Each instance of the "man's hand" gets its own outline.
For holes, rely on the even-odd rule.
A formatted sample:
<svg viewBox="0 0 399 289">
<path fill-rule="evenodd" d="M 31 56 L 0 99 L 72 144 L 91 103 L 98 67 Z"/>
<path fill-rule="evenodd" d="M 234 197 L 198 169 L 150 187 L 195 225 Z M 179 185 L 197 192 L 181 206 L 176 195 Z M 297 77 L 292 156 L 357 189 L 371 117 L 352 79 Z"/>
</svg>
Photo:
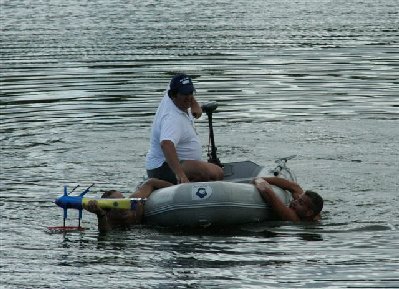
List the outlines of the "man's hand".
<svg viewBox="0 0 399 289">
<path fill-rule="evenodd" d="M 161 142 L 161 147 L 163 151 L 166 160 L 169 166 L 175 174 L 176 175 L 177 183 L 188 183 L 189 181 L 179 161 L 174 144 L 171 140 L 165 140 Z"/>
<path fill-rule="evenodd" d="M 186 175 L 185 176 L 184 172 L 180 174 L 176 174 L 177 183 L 179 184 L 184 183 L 188 183 L 190 182 Z"/>
<path fill-rule="evenodd" d="M 95 200 L 91 200 L 86 204 L 82 206 L 88 211 L 97 215 L 98 223 L 98 230 L 102 233 L 109 232 L 112 228 L 109 221 L 108 220 L 106 213 L 103 209 L 98 206 L 98 202 Z"/>
<path fill-rule="evenodd" d="M 91 200 L 86 204 L 88 205 L 84 205 L 84 209 L 85 209 L 90 212 L 96 214 L 97 216 L 101 216 L 105 215 L 106 212 L 101 208 L 98 205 L 97 201 L 95 200 Z"/>
<path fill-rule="evenodd" d="M 286 206 L 277 196 L 274 192 L 271 186 L 265 179 L 261 178 L 256 178 L 254 181 L 255 186 L 258 190 L 261 196 L 269 205 L 273 210 L 275 212 L 279 215 L 282 220 L 287 221 L 299 222 L 300 219 L 294 210 Z"/>
<path fill-rule="evenodd" d="M 266 189 L 272 190 L 272 188 L 270 184 L 265 180 L 262 178 L 256 178 L 254 181 L 254 183 L 256 187 L 259 190 L 263 190 L 261 191 L 268 190 Z"/>
<path fill-rule="evenodd" d="M 195 98 L 193 98 L 193 100 L 191 104 L 191 113 L 193 116 L 193 117 L 197 119 L 201 117 L 202 113 L 202 109 L 198 102 L 197 102 Z"/>
<path fill-rule="evenodd" d="M 191 112 L 194 118 L 199 119 L 200 118 L 202 114 L 202 110 L 200 111 L 194 111 L 192 110 Z"/>
</svg>

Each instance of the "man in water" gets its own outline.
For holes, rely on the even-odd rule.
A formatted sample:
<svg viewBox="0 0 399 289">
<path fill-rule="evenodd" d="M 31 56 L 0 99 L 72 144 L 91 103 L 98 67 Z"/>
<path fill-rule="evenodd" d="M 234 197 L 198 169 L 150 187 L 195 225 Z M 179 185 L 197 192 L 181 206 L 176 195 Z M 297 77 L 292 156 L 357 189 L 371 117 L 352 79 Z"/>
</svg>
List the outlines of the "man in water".
<svg viewBox="0 0 399 289">
<path fill-rule="evenodd" d="M 274 177 L 265 177 L 263 178 L 256 178 L 254 181 L 255 186 L 258 190 L 265 201 L 271 206 L 273 210 L 281 220 L 286 221 L 298 222 L 303 221 L 315 221 L 320 219 L 320 213 L 323 207 L 323 200 L 320 195 L 312 191 L 305 191 L 296 183 L 282 178 Z M 292 194 L 293 200 L 288 207 L 282 202 L 272 189 L 271 185 L 276 186 L 288 191 Z"/>
<path fill-rule="evenodd" d="M 146 159 L 146 168 L 148 177 L 162 179 L 175 184 L 197 181 L 213 181 L 223 179 L 223 171 L 219 166 L 201 160 L 202 150 L 200 140 L 194 126 L 194 117 L 199 117 L 202 111 L 194 96 L 195 90 L 192 80 L 187 74 L 177 74 L 170 82 L 169 86 L 157 110 L 153 123 L 151 132 L 150 147 Z"/>
<path fill-rule="evenodd" d="M 135 210 L 121 209 L 103 209 L 99 207 L 96 200 L 90 200 L 87 205 L 84 205 L 84 209 L 97 215 L 98 223 L 98 230 L 102 233 L 104 233 L 117 228 L 122 229 L 127 229 L 134 225 L 142 223 L 144 212 L 144 205 L 142 202 L 138 202 Z M 149 179 L 139 187 L 137 191 L 131 194 L 128 198 L 148 198 L 154 190 L 171 186 L 174 184 L 162 180 L 154 179 Z M 125 198 L 121 192 L 115 190 L 105 191 L 101 198 Z"/>
</svg>

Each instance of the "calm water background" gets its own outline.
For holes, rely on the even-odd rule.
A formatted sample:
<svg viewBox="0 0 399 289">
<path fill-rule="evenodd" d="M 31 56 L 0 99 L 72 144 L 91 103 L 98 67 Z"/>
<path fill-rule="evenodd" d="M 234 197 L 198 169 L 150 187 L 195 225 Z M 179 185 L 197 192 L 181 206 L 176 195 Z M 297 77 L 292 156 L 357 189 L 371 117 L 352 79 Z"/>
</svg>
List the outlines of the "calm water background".
<svg viewBox="0 0 399 289">
<path fill-rule="evenodd" d="M 1 288 L 399 288 L 399 212 L 398 150 L 399 128 L 399 8 L 396 0 L 330 1 L 319 0 L 279 1 L 264 0 L 240 1 L 55 1 L 2 0 L 1 5 L 1 190 L 0 208 L 1 216 L 0 256 Z M 200 102 L 218 100 L 219 108 L 215 118 L 216 143 L 221 161 L 252 160 L 272 167 L 274 158 L 295 154 L 299 156 L 289 163 L 302 186 L 319 191 L 326 199 L 322 223 L 313 226 L 279 223 L 245 226 L 234 231 L 200 232 L 173 231 L 143 227 L 99 237 L 93 215 L 84 214 L 85 233 L 48 234 L 46 226 L 62 225 L 62 211 L 51 202 L 62 193 L 63 184 L 96 185 L 92 195 L 99 195 L 99 190 L 114 188 L 131 192 L 144 175 L 144 162 L 153 114 L 172 74 L 183 70 L 194 77 Z M 196 124 L 206 151 L 207 123 L 204 117 Z M 69 224 L 75 224 L 76 212 L 70 212 Z"/>
</svg>

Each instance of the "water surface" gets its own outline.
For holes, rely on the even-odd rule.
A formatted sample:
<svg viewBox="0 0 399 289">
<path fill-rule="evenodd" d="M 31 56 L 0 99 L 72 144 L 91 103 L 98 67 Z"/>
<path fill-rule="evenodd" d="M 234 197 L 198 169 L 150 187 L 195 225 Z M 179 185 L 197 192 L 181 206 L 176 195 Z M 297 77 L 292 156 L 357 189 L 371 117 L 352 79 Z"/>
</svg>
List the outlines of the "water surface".
<svg viewBox="0 0 399 289">
<path fill-rule="evenodd" d="M 398 182 L 399 96 L 399 35 L 398 6 L 396 1 L 285 1 L 112 1 L 40 1 L 15 0 L 1 2 L 1 99 L 1 186 L 0 285 L 4 288 L 399 288 Z M 142 180 L 152 118 L 169 80 L 178 70 L 193 75 L 199 102 L 217 101 L 219 106 L 214 123 L 219 156 L 222 161 L 250 160 L 269 166 L 279 157 L 298 154 L 289 164 L 304 188 L 319 191 L 326 200 L 322 222 L 316 225 L 277 223 L 253 224 L 232 230 L 194 231 L 138 227 L 129 231 L 98 235 L 95 217 L 85 213 L 83 221 L 87 229 L 84 233 L 48 234 L 46 226 L 62 225 L 62 211 L 51 202 L 62 193 L 63 184 L 87 186 L 96 183 L 91 196 L 99 195 L 99 190 L 115 188 L 129 192 Z M 206 159 L 207 119 L 203 117 L 197 123 Z M 77 213 L 70 211 L 68 223 L 75 224 Z"/>
</svg>

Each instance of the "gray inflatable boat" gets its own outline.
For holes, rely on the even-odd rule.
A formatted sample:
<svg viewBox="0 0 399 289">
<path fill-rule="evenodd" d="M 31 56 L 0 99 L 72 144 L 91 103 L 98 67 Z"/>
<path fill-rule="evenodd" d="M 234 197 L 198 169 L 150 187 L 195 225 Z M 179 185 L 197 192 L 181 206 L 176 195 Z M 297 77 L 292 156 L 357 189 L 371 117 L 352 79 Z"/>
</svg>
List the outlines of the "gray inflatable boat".
<svg viewBox="0 0 399 289">
<path fill-rule="evenodd" d="M 189 227 L 228 226 L 240 225 L 241 224 L 263 222 L 272 218 L 272 211 L 266 202 L 264 202 L 256 188 L 249 182 L 249 178 L 230 181 L 202 182 L 182 184 L 154 191 L 147 200 L 145 206 L 145 219 L 148 224 L 161 226 L 172 227 L 180 226 Z M 287 205 L 291 200 L 291 194 L 277 187 L 272 187 L 282 201 Z M 293 173 L 285 168 L 280 171 L 279 176 L 292 180 L 294 179 Z M 257 176 L 266 176 L 262 169 Z"/>
<path fill-rule="evenodd" d="M 227 163 L 221 163 L 216 154 L 217 149 L 215 145 L 212 123 L 212 113 L 217 109 L 217 103 L 212 102 L 202 106 L 203 111 L 207 114 L 209 123 L 210 152 L 208 162 L 214 163 L 222 167 L 224 171 L 224 180 L 215 182 L 199 182 L 182 184 L 154 191 L 147 200 L 145 206 L 145 219 L 147 224 L 171 227 L 182 226 L 196 227 L 217 226 L 232 226 L 246 223 L 261 222 L 272 218 L 272 212 L 268 204 L 264 202 L 256 188 L 251 183 L 252 179 L 259 176 L 273 175 L 296 181 L 295 176 L 286 165 L 287 161 L 296 156 L 292 156 L 278 159 L 273 169 L 268 169 L 251 161 L 247 161 Z M 291 201 L 291 194 L 275 186 L 274 190 L 286 205 Z"/>
</svg>

